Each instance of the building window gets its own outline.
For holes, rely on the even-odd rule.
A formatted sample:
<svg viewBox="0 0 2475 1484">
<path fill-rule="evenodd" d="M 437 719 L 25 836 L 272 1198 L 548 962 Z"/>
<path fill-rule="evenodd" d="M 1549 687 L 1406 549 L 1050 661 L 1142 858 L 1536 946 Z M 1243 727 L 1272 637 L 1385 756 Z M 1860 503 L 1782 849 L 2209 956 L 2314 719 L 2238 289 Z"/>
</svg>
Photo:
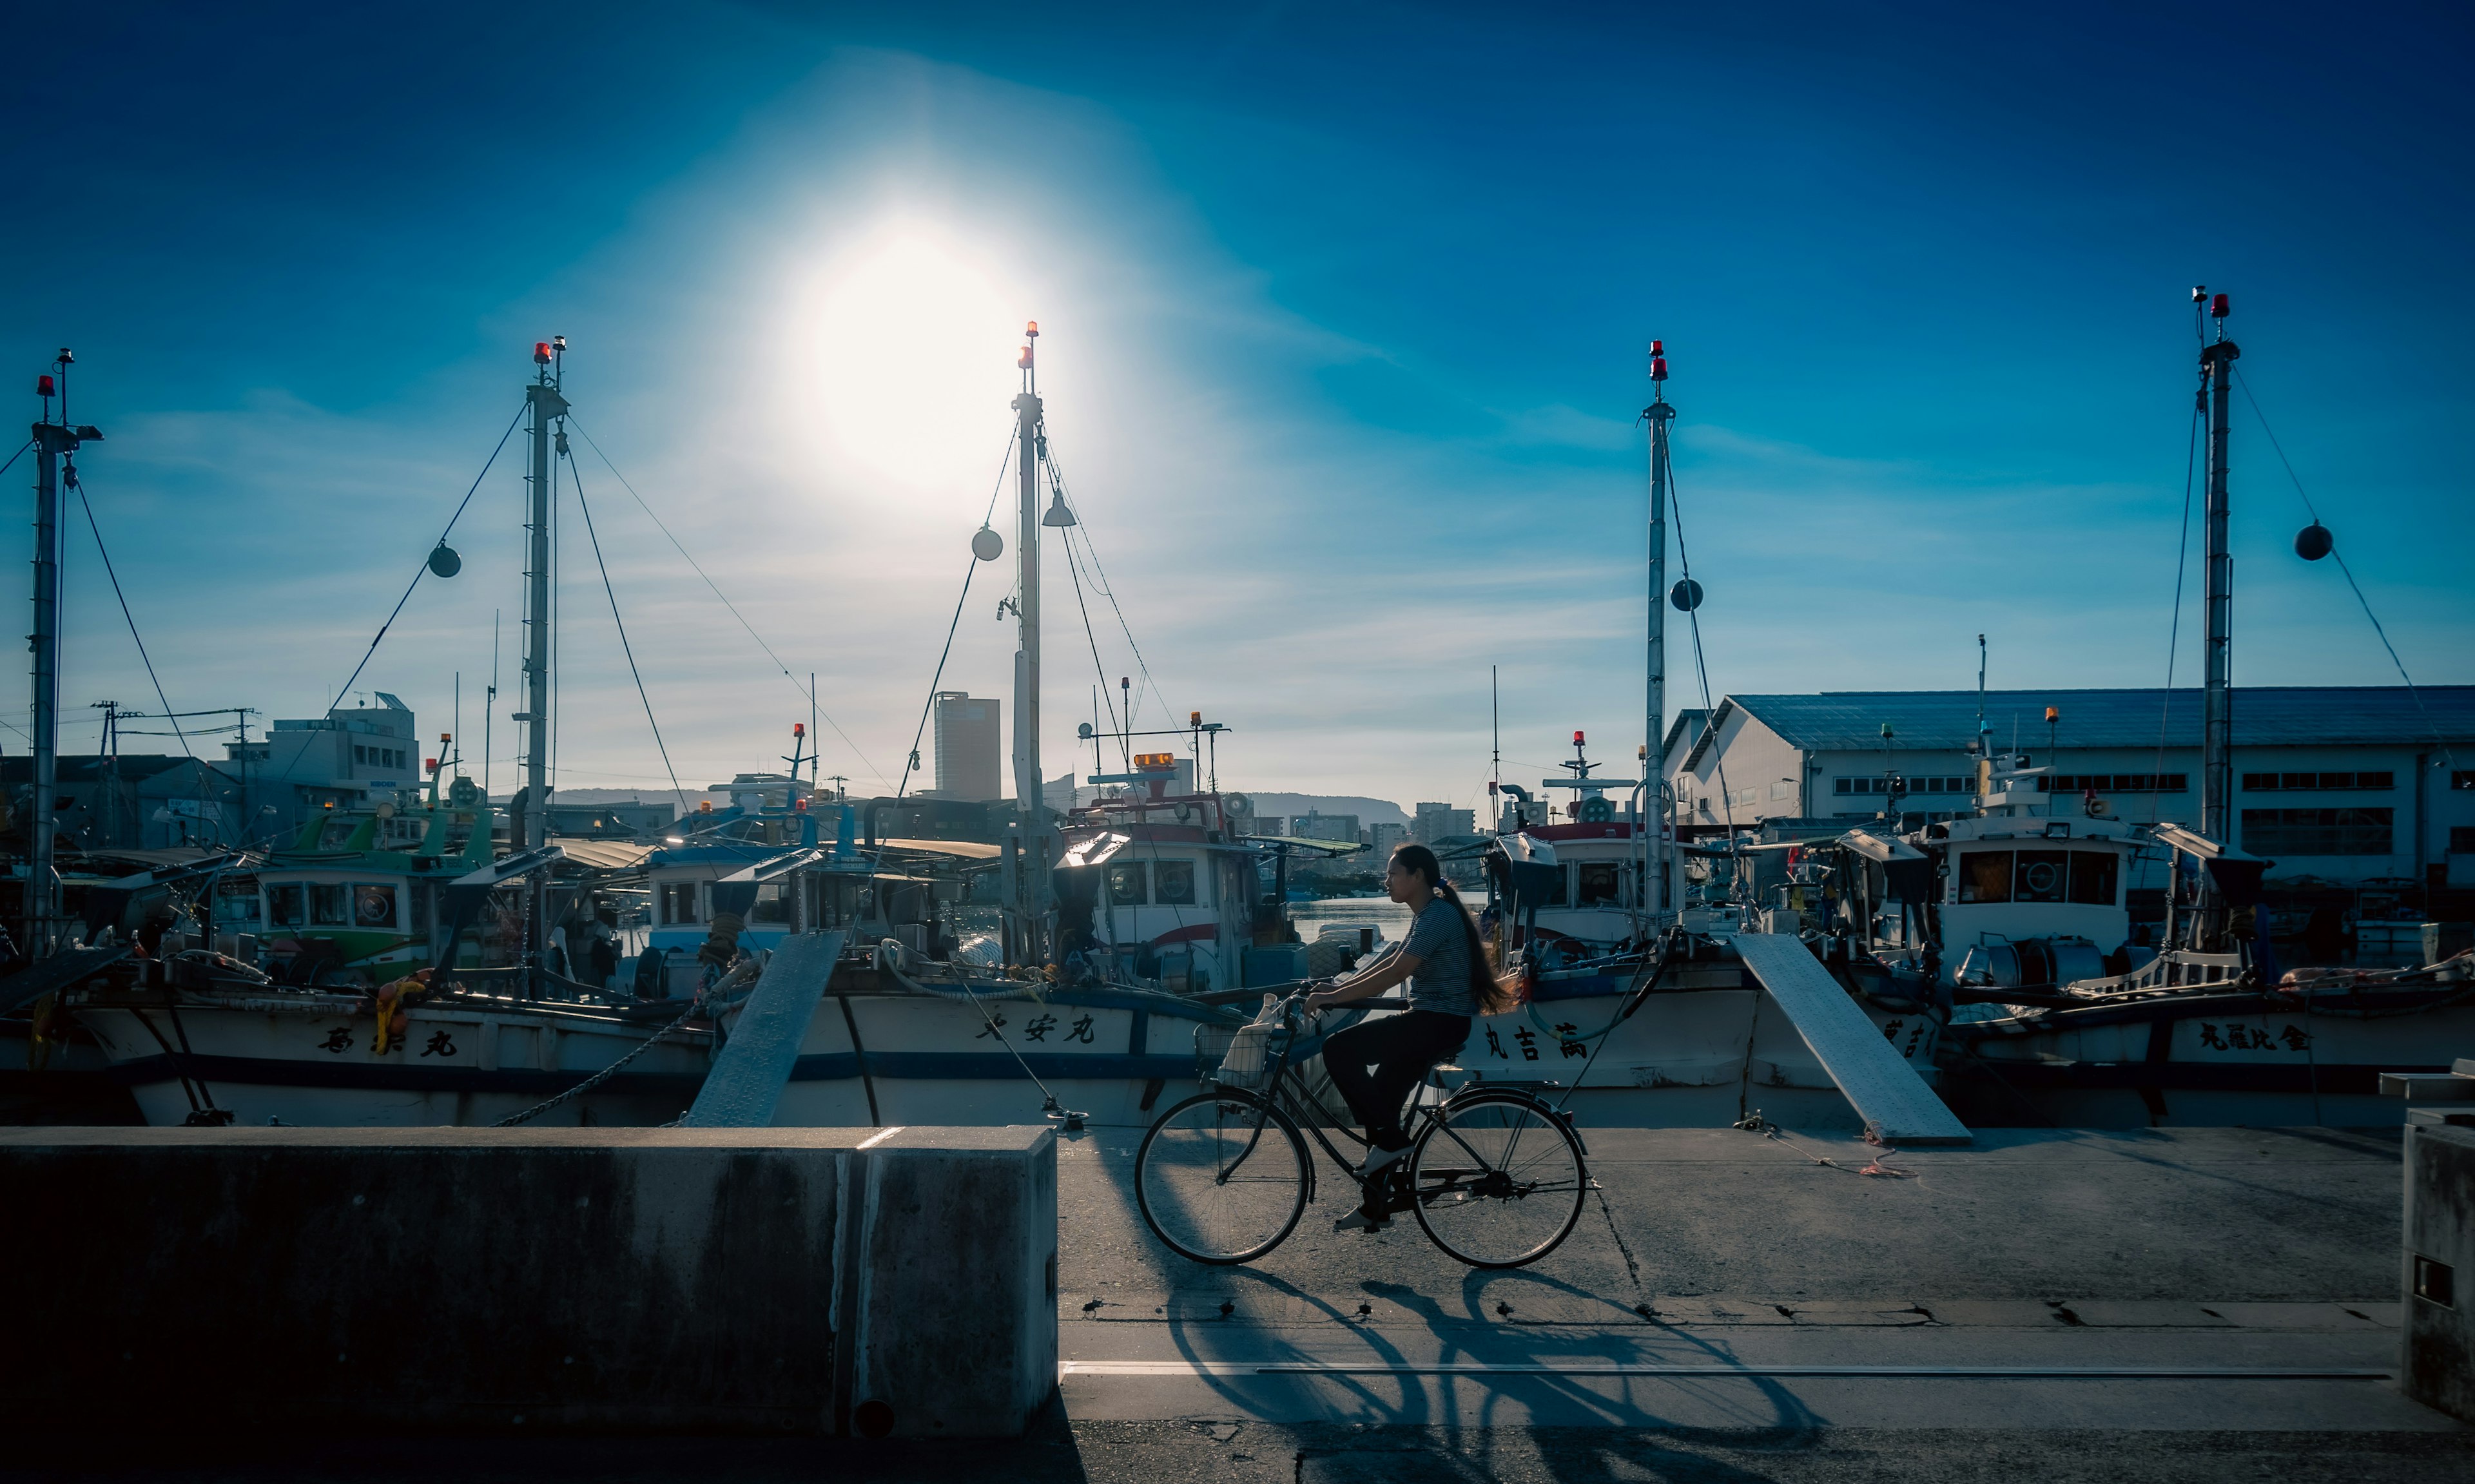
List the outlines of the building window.
<svg viewBox="0 0 2475 1484">
<path fill-rule="evenodd" d="M 2393 810 L 2386 808 L 2249 809 L 2242 811 L 2242 848 L 2253 854 L 2276 858 L 2302 856 L 2386 856 L 2392 853 Z"/>
<path fill-rule="evenodd" d="M 2181 792 L 2187 791 L 2189 775 L 2182 773 L 2144 774 L 2118 773 L 2114 774 L 2048 774 L 2040 779 L 2040 791 L 2118 793 L 2122 792 Z"/>
<path fill-rule="evenodd" d="M 2452 854 L 2475 854 L 2475 827 L 2456 826 L 2450 828 L 2448 839 L 2448 852 Z"/>
<path fill-rule="evenodd" d="M 2450 787 L 2454 790 L 2475 791 L 2475 770 L 2453 770 Z"/>
<path fill-rule="evenodd" d="M 1964 775 L 1908 777 L 1903 792 L 1908 796 L 1938 794 L 1961 794 L 1973 792 L 1973 780 Z M 1888 794 L 1896 791 L 1886 778 L 1875 776 L 1833 779 L 1834 794 Z"/>
<path fill-rule="evenodd" d="M 1147 901 L 1145 863 L 1136 862 L 1109 865 L 1108 880 L 1111 903 L 1117 906 L 1142 905 Z"/>
<path fill-rule="evenodd" d="M 1194 863 L 1188 861 L 1164 860 L 1157 863 L 1156 873 L 1157 900 L 1161 905 L 1195 906 L 1196 897 Z"/>
<path fill-rule="evenodd" d="M 355 744 L 353 749 L 355 764 L 366 764 L 369 760 L 367 747 L 360 744 Z"/>
<path fill-rule="evenodd" d="M 2243 774 L 2242 788 L 2248 791 L 2390 791 L 2394 789 L 2394 773 L 2389 770 L 2371 771 L 2308 771 Z"/>
</svg>

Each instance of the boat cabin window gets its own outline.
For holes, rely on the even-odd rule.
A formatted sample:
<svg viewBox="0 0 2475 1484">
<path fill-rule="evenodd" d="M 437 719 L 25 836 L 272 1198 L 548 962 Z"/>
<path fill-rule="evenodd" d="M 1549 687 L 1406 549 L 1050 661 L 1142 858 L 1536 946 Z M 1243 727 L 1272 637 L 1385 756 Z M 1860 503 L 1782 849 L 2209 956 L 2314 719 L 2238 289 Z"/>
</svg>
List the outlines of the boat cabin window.
<svg viewBox="0 0 2475 1484">
<path fill-rule="evenodd" d="M 2007 902 L 2119 906 L 2120 864 L 2115 853 L 2084 850 L 1968 851 L 1961 856 L 1958 902 L 1965 903 Z"/>
<path fill-rule="evenodd" d="M 1550 872 L 1551 889 L 1544 906 L 1556 907 L 1569 905 L 1571 897 L 1567 870 L 1556 867 Z"/>
<path fill-rule="evenodd" d="M 1193 905 L 1196 899 L 1194 864 L 1189 861 L 1165 860 L 1156 863 L 1156 901 L 1165 905 Z"/>
<path fill-rule="evenodd" d="M 790 910 L 791 902 L 783 883 L 760 883 L 747 916 L 749 923 L 788 923 L 791 919 Z"/>
<path fill-rule="evenodd" d="M 1110 864 L 1107 868 L 1111 903 L 1117 906 L 1142 905 L 1146 902 L 1147 864 L 1139 862 Z"/>
<path fill-rule="evenodd" d="M 311 924 L 319 926 L 344 926 L 350 924 L 350 888 L 343 884 L 311 883 L 309 888 Z"/>
<path fill-rule="evenodd" d="M 2069 866 L 2069 852 L 2061 850 L 2023 850 L 2017 853 L 2013 899 L 2024 903 L 2060 903 L 2065 899 Z"/>
<path fill-rule="evenodd" d="M 2079 850 L 2071 853 L 2069 898 L 2071 903 L 2110 907 L 2118 905 L 2119 860 L 2112 852 Z"/>
<path fill-rule="evenodd" d="M 420 846 L 428 833 L 429 817 L 425 815 L 397 815 L 380 822 L 378 843 L 381 849 L 414 849 Z"/>
<path fill-rule="evenodd" d="M 2011 895 L 2014 851 L 1969 851 L 1961 856 L 1958 901 L 1962 903 L 1997 903 L 2010 901 Z"/>
<path fill-rule="evenodd" d="M 698 910 L 698 882 L 666 882 L 660 886 L 661 920 L 664 924 L 692 924 L 699 921 Z"/>
<path fill-rule="evenodd" d="M 218 884 L 213 904 L 213 915 L 218 931 L 254 933 L 257 930 L 260 918 L 260 901 L 258 892 L 253 884 L 225 881 Z"/>
<path fill-rule="evenodd" d="M 1620 862 L 1582 863 L 1576 867 L 1578 906 L 1621 906 L 1623 869 Z"/>
<path fill-rule="evenodd" d="M 299 883 L 269 884 L 265 889 L 267 904 L 267 922 L 273 928 L 295 928 L 306 925 L 306 888 Z"/>
<path fill-rule="evenodd" d="M 362 884 L 353 887 L 355 925 L 363 928 L 394 928 L 397 924 L 398 888 L 394 885 Z"/>
<path fill-rule="evenodd" d="M 427 934 L 434 931 L 433 911 L 433 888 L 429 882 L 415 880 L 410 887 L 410 905 L 411 916 L 408 927 L 414 934 Z"/>
<path fill-rule="evenodd" d="M 337 850 L 345 848 L 346 842 L 360 826 L 361 820 L 348 815 L 331 815 L 323 821 L 317 848 L 321 850 Z"/>
</svg>

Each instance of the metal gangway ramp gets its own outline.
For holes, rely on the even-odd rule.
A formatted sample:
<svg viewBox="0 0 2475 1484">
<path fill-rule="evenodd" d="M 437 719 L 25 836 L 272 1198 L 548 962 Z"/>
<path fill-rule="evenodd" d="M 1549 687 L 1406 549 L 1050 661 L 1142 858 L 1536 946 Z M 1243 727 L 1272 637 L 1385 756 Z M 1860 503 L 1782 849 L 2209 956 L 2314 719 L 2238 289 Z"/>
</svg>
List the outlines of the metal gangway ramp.
<svg viewBox="0 0 2475 1484">
<path fill-rule="evenodd" d="M 1886 1041 L 1878 1029 L 1796 936 L 1745 933 L 1730 938 L 1745 968 L 1780 1007 L 1868 1127 L 1886 1142 L 1918 1146 L 1972 1143 L 1972 1134 L 1905 1060 Z"/>
<path fill-rule="evenodd" d="M 690 1128 L 769 1128 L 796 1062 L 802 1038 L 836 966 L 846 934 L 836 931 L 795 934 L 782 939 L 770 958 L 726 1041 L 680 1126 Z"/>
</svg>

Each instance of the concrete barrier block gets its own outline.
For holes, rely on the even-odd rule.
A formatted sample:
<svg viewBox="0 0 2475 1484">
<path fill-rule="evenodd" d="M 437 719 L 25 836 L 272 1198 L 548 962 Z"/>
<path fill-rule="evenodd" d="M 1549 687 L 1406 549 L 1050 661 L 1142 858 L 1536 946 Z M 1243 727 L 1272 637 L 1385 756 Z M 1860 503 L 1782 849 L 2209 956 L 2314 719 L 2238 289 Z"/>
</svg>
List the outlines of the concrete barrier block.
<svg viewBox="0 0 2475 1484">
<path fill-rule="evenodd" d="M 384 1430 L 615 1430 L 817 1434 L 872 1430 L 982 1437 L 1018 1435 L 1054 1382 L 1055 1144 L 1047 1129 L 828 1130 L 110 1129 L 0 1131 L 0 1187 L 12 1192 L 0 1260 L 22 1278 L 12 1302 L 16 1379 L 0 1392 L 0 1418 L 21 1426 L 228 1432 L 270 1428 Z M 972 1383 L 910 1364 L 915 1352 L 970 1357 Z M 971 1304 L 915 1302 L 937 1278 Z"/>
<path fill-rule="evenodd" d="M 2404 1178 L 2403 1323 L 2401 1326 L 2401 1389 L 2410 1397 L 2466 1421 L 2475 1422 L 2475 1130 L 2445 1125 L 2409 1126 L 2406 1133 Z"/>
</svg>

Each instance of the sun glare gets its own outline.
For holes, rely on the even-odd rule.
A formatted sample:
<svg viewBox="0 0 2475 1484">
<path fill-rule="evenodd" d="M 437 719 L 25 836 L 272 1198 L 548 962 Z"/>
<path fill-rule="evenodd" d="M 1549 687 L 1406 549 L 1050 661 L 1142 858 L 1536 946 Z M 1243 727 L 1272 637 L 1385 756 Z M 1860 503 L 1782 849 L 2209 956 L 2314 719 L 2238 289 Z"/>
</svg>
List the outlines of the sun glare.
<svg viewBox="0 0 2475 1484">
<path fill-rule="evenodd" d="M 1008 404 L 1019 381 L 1015 363 L 1026 309 L 979 264 L 933 232 L 905 228 L 877 234 L 834 264 L 821 280 L 806 331 L 818 410 L 839 448 L 880 473 L 919 485 L 934 485 L 992 463 L 1010 423 Z"/>
</svg>

